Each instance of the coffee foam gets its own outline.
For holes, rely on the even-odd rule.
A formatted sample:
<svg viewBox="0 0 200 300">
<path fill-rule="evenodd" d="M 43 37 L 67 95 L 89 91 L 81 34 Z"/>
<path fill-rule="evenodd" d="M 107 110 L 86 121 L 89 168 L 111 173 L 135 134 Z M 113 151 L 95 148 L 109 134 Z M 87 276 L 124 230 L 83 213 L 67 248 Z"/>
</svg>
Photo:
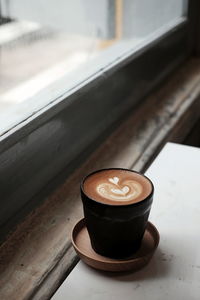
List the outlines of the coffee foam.
<svg viewBox="0 0 200 300">
<path fill-rule="evenodd" d="M 145 177 L 137 173 L 131 171 L 120 169 L 110 169 L 108 170 L 104 170 L 94 173 L 86 178 L 84 182 L 84 191 L 88 196 L 94 200 L 107 204 L 118 205 L 124 205 L 138 202 L 144 199 L 150 194 L 152 190 L 152 186 L 149 180 Z"/>
</svg>

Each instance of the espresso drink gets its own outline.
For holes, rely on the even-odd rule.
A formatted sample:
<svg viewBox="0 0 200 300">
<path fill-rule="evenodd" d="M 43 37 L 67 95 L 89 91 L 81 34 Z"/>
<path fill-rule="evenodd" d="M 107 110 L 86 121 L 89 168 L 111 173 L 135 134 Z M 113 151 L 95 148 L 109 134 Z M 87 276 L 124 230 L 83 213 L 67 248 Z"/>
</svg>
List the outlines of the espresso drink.
<svg viewBox="0 0 200 300">
<path fill-rule="evenodd" d="M 84 182 L 83 188 L 85 193 L 92 199 L 96 201 L 111 205 L 126 205 L 139 202 L 143 200 L 151 193 L 152 189 L 152 185 L 150 181 L 145 177 L 135 172 L 125 170 L 121 169 L 118 170 L 112 169 L 108 170 L 103 170 L 95 173 L 90 176 L 88 176 Z"/>
<path fill-rule="evenodd" d="M 139 249 L 145 230 L 153 198 L 153 184 L 147 177 L 137 172 L 131 170 L 114 168 L 112 169 L 105 169 L 94 172 L 85 177 L 81 184 L 81 194 L 83 205 L 85 220 L 93 249 L 98 253 L 102 255 L 114 258 L 126 258 L 131 255 Z"/>
</svg>

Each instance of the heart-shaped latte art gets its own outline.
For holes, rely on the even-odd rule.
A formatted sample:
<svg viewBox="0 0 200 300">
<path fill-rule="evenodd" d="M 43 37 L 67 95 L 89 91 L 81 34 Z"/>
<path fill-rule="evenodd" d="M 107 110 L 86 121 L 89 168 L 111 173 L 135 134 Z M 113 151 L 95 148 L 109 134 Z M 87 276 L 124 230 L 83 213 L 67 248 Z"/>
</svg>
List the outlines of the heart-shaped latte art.
<svg viewBox="0 0 200 300">
<path fill-rule="evenodd" d="M 140 194 L 142 190 L 142 186 L 137 182 L 133 180 L 126 179 L 126 180 L 120 178 L 116 176 L 109 178 L 107 178 L 107 182 L 101 182 L 101 183 L 97 185 L 96 190 L 99 195 L 104 198 L 117 201 L 130 201 L 130 200 L 135 198 Z"/>
<path fill-rule="evenodd" d="M 111 192 L 113 192 L 115 194 L 122 195 L 126 195 L 129 191 L 130 190 L 128 186 L 124 186 L 123 188 L 119 189 L 117 189 L 111 188 Z"/>
<path fill-rule="evenodd" d="M 118 184 L 119 180 L 119 178 L 118 177 L 115 177 L 107 179 L 112 183 L 116 185 Z"/>
</svg>

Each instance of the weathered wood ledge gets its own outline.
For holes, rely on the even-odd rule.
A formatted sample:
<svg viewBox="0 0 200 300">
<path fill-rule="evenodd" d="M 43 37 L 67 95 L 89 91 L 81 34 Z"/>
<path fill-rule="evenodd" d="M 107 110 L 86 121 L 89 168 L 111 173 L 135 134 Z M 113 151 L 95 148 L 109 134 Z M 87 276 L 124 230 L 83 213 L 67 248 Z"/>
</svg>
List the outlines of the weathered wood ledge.
<svg viewBox="0 0 200 300">
<path fill-rule="evenodd" d="M 79 192 L 79 182 L 84 175 L 93 170 L 106 167 L 118 167 L 129 168 L 144 171 L 161 148 L 168 141 L 182 142 L 200 116 L 200 60 L 194 59 L 188 62 L 164 83 L 162 87 L 147 98 L 143 104 L 133 111 L 132 115 L 109 137 L 105 141 L 89 158 L 82 166 L 78 169 L 49 197 L 45 200 L 43 204 L 30 214 L 24 220 L 0 247 L 0 300 L 49 299 L 78 259 L 70 243 L 70 232 L 76 221 L 83 216 Z"/>
</svg>

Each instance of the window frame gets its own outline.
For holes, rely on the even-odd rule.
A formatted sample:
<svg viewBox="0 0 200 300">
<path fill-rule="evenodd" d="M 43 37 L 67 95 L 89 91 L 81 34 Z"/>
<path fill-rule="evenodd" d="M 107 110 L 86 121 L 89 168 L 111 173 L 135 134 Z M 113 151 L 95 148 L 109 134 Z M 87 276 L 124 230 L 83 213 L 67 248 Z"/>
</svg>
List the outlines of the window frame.
<svg viewBox="0 0 200 300">
<path fill-rule="evenodd" d="M 6 233 L 18 220 L 38 203 L 48 194 L 86 158 L 117 125 L 144 97 L 154 89 L 178 66 L 199 49 L 199 30 L 197 34 L 197 23 L 199 29 L 198 10 L 199 5 L 198 0 L 189 0 L 188 15 L 188 20 L 174 27 L 168 32 L 137 50 L 120 57 L 116 64 L 110 66 L 94 75 L 71 91 L 66 92 L 53 102 L 48 105 L 6 132 L 0 139 L 0 182 L 3 207 L 0 214 L 1 233 Z M 104 102 L 100 101 L 103 97 Z M 133 89 L 133 81 L 135 86 Z"/>
</svg>

